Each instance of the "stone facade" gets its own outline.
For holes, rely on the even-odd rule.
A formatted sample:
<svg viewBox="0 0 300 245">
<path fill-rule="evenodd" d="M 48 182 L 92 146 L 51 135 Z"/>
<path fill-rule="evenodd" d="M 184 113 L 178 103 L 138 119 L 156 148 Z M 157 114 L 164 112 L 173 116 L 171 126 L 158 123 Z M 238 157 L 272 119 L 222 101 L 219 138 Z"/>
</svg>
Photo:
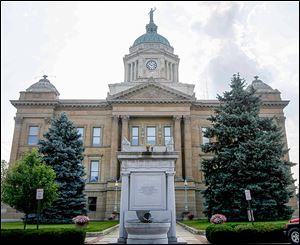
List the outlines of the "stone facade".
<svg viewBox="0 0 300 245">
<path fill-rule="evenodd" d="M 78 128 L 83 128 L 84 158 L 84 163 L 87 175 L 86 192 L 94 206 L 88 215 L 93 219 L 102 220 L 110 217 L 114 209 L 116 188 L 115 181 L 120 179 L 120 164 L 117 158 L 117 153 L 121 148 L 121 140 L 124 136 L 132 143 L 136 139 L 138 145 L 145 145 L 150 138 L 155 141 L 155 145 L 164 146 L 169 136 L 174 138 L 175 150 L 179 152 L 179 156 L 175 164 L 175 193 L 177 218 L 180 218 L 184 208 L 184 179 L 188 181 L 188 209 L 198 218 L 204 218 L 203 212 L 203 198 L 200 192 L 205 188 L 203 174 L 201 170 L 201 160 L 212 156 L 202 152 L 200 147 L 203 142 L 202 130 L 210 124 L 207 119 L 219 104 L 218 100 L 197 100 L 194 93 L 194 85 L 179 82 L 178 70 L 179 60 L 178 56 L 173 53 L 173 48 L 166 43 L 161 43 L 159 38 L 155 39 L 156 31 L 147 34 L 148 39 L 143 42 L 139 41 L 129 49 L 130 53 L 124 57 L 124 82 L 109 85 L 109 92 L 107 98 L 102 100 L 65 100 L 59 99 L 59 93 L 46 76 L 25 91 L 20 92 L 20 99 L 10 101 L 16 109 L 15 125 L 10 160 L 10 164 L 14 164 L 24 153 L 36 145 L 29 141 L 29 137 L 42 138 L 50 125 L 50 118 L 64 111 Z M 263 97 L 263 105 L 261 109 L 261 117 L 275 117 L 277 122 L 284 130 L 284 136 L 283 140 L 287 149 L 287 140 L 285 132 L 285 116 L 283 110 L 290 102 L 281 99 L 279 91 L 270 87 L 256 77 L 252 84 Z M 2 218 L 16 218 L 21 216 L 8 208 L 6 212 L 2 212 Z M 93 139 L 100 136 L 100 144 L 93 144 Z M 100 128 L 100 135 L 93 134 L 94 128 Z M 91 181 L 92 172 L 99 176 L 96 180 Z M 155 135 L 147 135 L 149 127 L 153 128 L 148 132 Z M 116 200 L 120 200 L 120 190 Z M 99 163 L 91 168 L 93 162 Z M 170 128 L 170 134 L 164 130 Z M 284 158 L 289 159 L 288 152 Z M 292 205 L 296 205 L 294 199 Z"/>
</svg>

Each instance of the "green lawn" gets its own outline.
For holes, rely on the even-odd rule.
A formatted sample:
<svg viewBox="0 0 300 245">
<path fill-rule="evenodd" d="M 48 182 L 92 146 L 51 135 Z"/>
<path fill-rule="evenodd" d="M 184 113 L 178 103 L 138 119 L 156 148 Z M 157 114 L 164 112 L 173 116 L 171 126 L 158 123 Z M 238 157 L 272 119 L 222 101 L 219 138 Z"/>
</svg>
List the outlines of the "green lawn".
<svg viewBox="0 0 300 245">
<path fill-rule="evenodd" d="M 204 230 L 212 223 L 210 223 L 206 220 L 188 220 L 184 221 L 181 221 L 182 223 L 198 230 Z M 272 223 L 275 224 L 284 225 L 289 222 L 287 221 L 289 220 L 286 220 L 282 221 L 274 221 L 258 222 L 254 222 L 254 224 L 264 224 L 264 223 L 268 224 Z M 226 224 L 248 224 L 251 222 L 226 222 Z"/>
<path fill-rule="evenodd" d="M 97 232 L 102 231 L 113 226 L 117 225 L 120 221 L 91 221 L 88 225 L 88 226 L 86 230 L 88 232 Z M 68 228 L 73 228 L 76 226 L 73 224 L 39 224 L 39 229 L 55 228 L 59 229 Z M 1 222 L 1 229 L 23 229 L 23 223 L 21 222 Z M 26 229 L 36 229 L 37 225 L 27 224 Z"/>
</svg>

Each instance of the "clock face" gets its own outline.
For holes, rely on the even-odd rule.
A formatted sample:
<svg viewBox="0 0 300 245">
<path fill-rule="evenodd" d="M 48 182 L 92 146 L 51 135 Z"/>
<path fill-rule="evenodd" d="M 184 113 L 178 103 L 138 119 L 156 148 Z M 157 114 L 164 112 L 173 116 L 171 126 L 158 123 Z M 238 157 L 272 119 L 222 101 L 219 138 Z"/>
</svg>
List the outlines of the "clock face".
<svg viewBox="0 0 300 245">
<path fill-rule="evenodd" d="M 157 68 L 157 64 L 154 60 L 150 60 L 146 63 L 146 67 L 150 70 L 155 70 Z"/>
</svg>

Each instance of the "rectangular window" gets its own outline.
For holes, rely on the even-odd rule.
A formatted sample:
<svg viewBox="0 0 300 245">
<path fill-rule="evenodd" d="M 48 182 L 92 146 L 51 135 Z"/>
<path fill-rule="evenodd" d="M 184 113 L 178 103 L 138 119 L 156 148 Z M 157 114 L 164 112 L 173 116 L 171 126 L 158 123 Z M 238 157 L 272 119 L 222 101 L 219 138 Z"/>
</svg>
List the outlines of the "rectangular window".
<svg viewBox="0 0 300 245">
<path fill-rule="evenodd" d="M 92 160 L 90 166 L 90 182 L 98 182 L 99 178 L 99 160 Z"/>
<path fill-rule="evenodd" d="M 31 126 L 29 127 L 28 140 L 28 145 L 37 145 L 38 141 L 38 139 L 39 127 L 37 126 Z"/>
<path fill-rule="evenodd" d="M 93 130 L 92 141 L 92 145 L 99 145 L 97 146 L 101 145 L 101 128 L 99 127 L 94 127 Z"/>
<path fill-rule="evenodd" d="M 210 142 L 210 139 L 209 138 L 204 136 L 204 134 L 207 130 L 207 128 L 206 127 L 202 127 L 202 144 L 205 144 Z"/>
<path fill-rule="evenodd" d="M 88 197 L 88 210 L 91 211 L 96 211 L 97 197 Z"/>
<path fill-rule="evenodd" d="M 168 144 L 169 140 L 170 142 L 171 136 L 171 127 L 169 126 L 165 126 L 164 129 L 164 143 L 165 145 Z"/>
<path fill-rule="evenodd" d="M 82 127 L 78 127 L 77 130 L 80 135 L 80 138 L 79 138 L 83 143 L 84 141 L 84 128 Z"/>
<path fill-rule="evenodd" d="M 147 127 L 147 144 L 156 145 L 156 127 Z"/>
<path fill-rule="evenodd" d="M 136 146 L 139 145 L 139 127 L 132 127 L 131 130 L 131 145 L 132 145 Z"/>
</svg>

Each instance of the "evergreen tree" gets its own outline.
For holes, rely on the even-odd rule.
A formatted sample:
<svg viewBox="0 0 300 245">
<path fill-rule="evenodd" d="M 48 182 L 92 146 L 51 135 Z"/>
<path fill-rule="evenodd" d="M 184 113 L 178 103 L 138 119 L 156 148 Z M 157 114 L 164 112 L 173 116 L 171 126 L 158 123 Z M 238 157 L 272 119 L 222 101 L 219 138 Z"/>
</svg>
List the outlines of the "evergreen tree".
<svg viewBox="0 0 300 245">
<path fill-rule="evenodd" d="M 82 163 L 84 150 L 83 145 L 77 130 L 67 116 L 66 113 L 62 113 L 56 118 L 52 119 L 51 126 L 48 131 L 44 135 L 45 140 L 40 140 L 39 143 L 40 148 L 39 149 L 43 156 L 44 161 L 53 168 L 57 175 L 56 180 L 59 186 L 59 198 L 54 202 L 52 207 L 45 210 L 42 214 L 43 223 L 71 223 L 73 217 L 82 214 L 86 214 L 86 198 L 84 193 L 85 183 L 83 176 L 85 175 L 84 168 Z"/>
<path fill-rule="evenodd" d="M 246 188 L 251 191 L 251 205 L 254 212 L 255 220 L 288 219 L 292 213 L 292 209 L 286 205 L 293 192 L 290 188 L 294 181 L 290 172 L 290 168 L 293 164 L 282 159 L 285 153 L 281 129 L 275 125 L 272 118 L 260 118 L 259 114 L 261 103 L 261 99 L 255 95 L 255 91 L 251 85 L 248 89 L 244 89 L 245 85 L 245 80 L 240 79 L 239 74 L 233 76 L 230 86 L 232 91 L 224 92 L 223 96 L 218 95 L 220 106 L 215 109 L 215 114 L 208 119 L 213 124 L 203 135 L 212 139 L 210 143 L 202 145 L 202 150 L 206 153 L 210 152 L 215 154 L 212 159 L 207 159 L 202 162 L 205 181 L 207 188 L 204 192 L 206 210 L 205 214 L 209 217 L 217 213 L 221 213 L 227 216 L 231 220 L 247 220 L 247 203 L 244 192 Z"/>
</svg>

